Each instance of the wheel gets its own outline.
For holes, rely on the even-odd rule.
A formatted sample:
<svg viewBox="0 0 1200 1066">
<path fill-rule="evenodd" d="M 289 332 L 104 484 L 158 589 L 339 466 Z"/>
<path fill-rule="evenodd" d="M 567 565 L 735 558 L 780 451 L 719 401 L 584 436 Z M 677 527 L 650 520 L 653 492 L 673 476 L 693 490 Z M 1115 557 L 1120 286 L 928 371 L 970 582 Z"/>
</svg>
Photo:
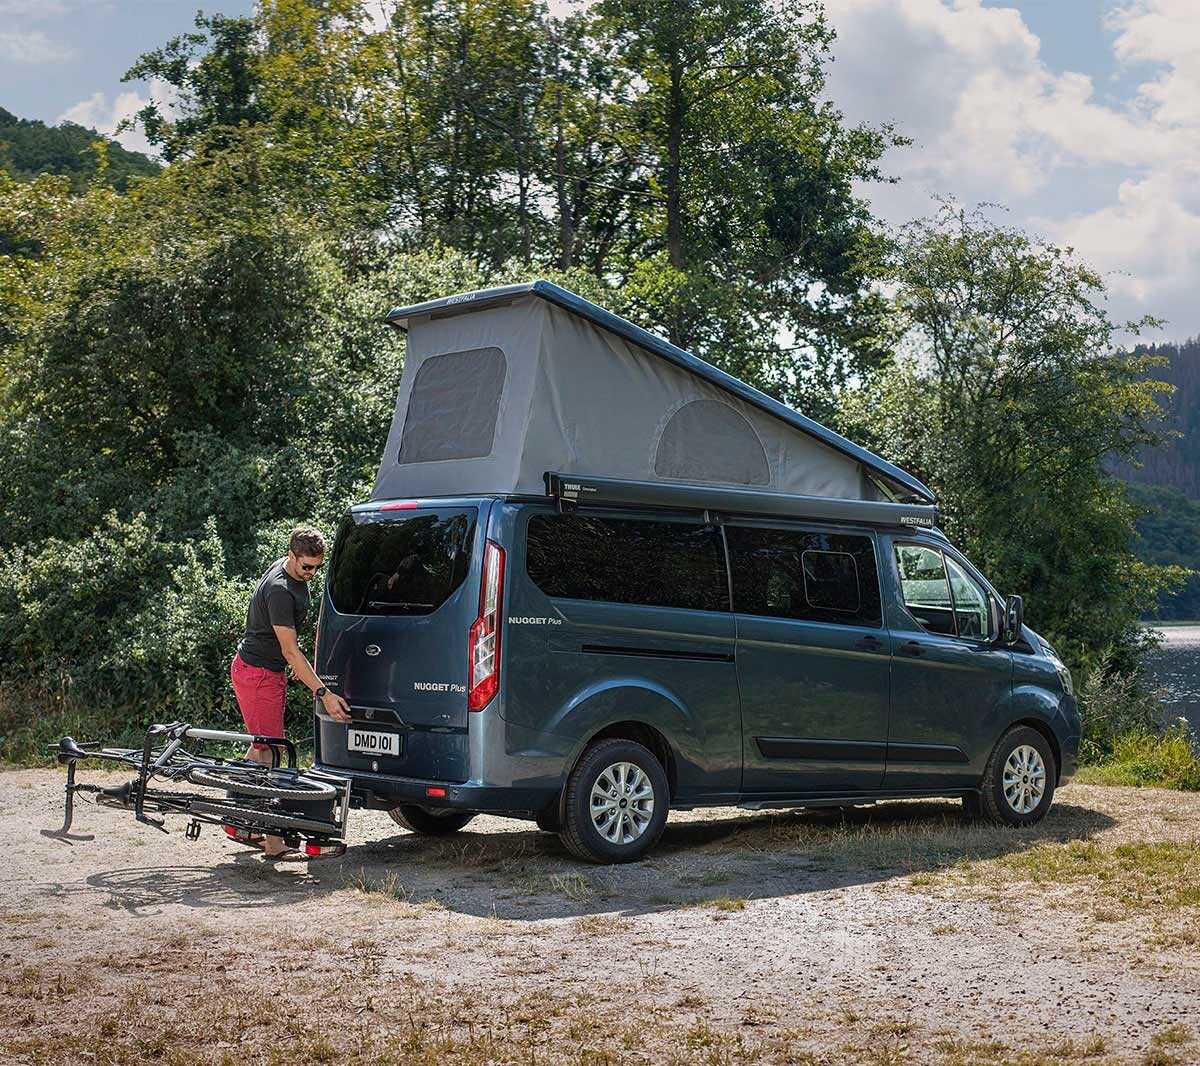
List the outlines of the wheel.
<svg viewBox="0 0 1200 1066">
<path fill-rule="evenodd" d="M 990 756 L 980 784 L 979 805 L 982 817 L 991 821 L 1016 827 L 1032 825 L 1040 821 L 1047 813 L 1052 803 L 1057 775 L 1057 769 L 1050 744 L 1042 734 L 1029 727 L 1017 726 L 1005 733 Z"/>
<path fill-rule="evenodd" d="M 587 750 L 568 778 L 565 801 L 565 819 L 560 838 L 571 852 L 584 860 L 603 863 L 624 863 L 640 859 L 661 837 L 667 819 L 669 792 L 665 771 L 655 756 L 643 745 L 628 740 L 612 739 L 599 742 Z"/>
<path fill-rule="evenodd" d="M 311 802 L 335 800 L 339 791 L 331 784 L 288 772 L 223 765 L 195 766 L 188 771 L 187 779 L 195 784 L 232 791 L 249 796 Z"/>
<path fill-rule="evenodd" d="M 438 836 L 449 835 L 462 829 L 475 817 L 475 813 L 425 807 L 411 804 L 402 804 L 388 810 L 389 814 L 395 822 L 414 833 Z"/>
</svg>

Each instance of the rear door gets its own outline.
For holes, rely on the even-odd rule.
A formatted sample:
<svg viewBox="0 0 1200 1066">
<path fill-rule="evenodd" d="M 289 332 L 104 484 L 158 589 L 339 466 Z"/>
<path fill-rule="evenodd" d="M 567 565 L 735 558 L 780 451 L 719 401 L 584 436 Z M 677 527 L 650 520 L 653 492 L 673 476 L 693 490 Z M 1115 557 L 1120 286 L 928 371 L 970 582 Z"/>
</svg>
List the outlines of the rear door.
<svg viewBox="0 0 1200 1066">
<path fill-rule="evenodd" d="M 824 793 L 878 789 L 882 783 L 888 730 L 890 637 L 883 626 L 874 537 L 870 531 L 739 522 L 724 527 L 730 555 L 737 640 L 737 669 L 744 733 L 744 791 L 748 794 Z"/>
<path fill-rule="evenodd" d="M 458 781 L 467 780 L 467 633 L 478 612 L 478 584 L 488 500 L 366 508 L 349 513 L 338 530 L 323 598 L 318 635 L 317 674 L 348 701 L 355 721 L 348 727 L 318 715 L 319 758 L 322 764 L 418 778 Z"/>
</svg>

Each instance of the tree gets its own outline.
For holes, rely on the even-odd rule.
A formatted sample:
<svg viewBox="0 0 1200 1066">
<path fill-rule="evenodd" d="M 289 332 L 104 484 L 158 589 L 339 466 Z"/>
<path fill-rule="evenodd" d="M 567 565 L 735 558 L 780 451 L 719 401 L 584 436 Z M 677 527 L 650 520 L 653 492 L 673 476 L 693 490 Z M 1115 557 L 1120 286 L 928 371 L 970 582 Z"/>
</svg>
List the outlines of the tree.
<svg viewBox="0 0 1200 1066">
<path fill-rule="evenodd" d="M 1138 563 L 1131 548 L 1136 511 L 1122 483 L 1104 470 L 1105 456 L 1131 456 L 1138 446 L 1161 440 L 1159 399 L 1170 387 L 1145 375 L 1157 361 L 1115 350 L 1116 326 L 1102 306 L 1103 278 L 1067 251 L 945 203 L 936 217 L 906 226 L 892 244 L 889 275 L 906 353 L 876 380 L 846 397 L 847 427 L 933 487 L 939 496 L 943 526 L 1002 590 L 1025 593 L 1030 623 L 1058 642 L 1076 665 L 1091 666 L 1107 653 L 1114 669 L 1130 668 L 1145 638 L 1137 619 L 1164 589 L 1178 586 L 1180 572 Z M 1120 327 L 1132 331 L 1154 324 L 1145 320 Z"/>
<path fill-rule="evenodd" d="M 825 100 L 824 66 L 833 34 L 818 3 L 808 0 L 728 0 L 661 3 L 656 0 L 601 0 L 595 7 L 595 36 L 627 71 L 634 94 L 624 113 L 633 131 L 650 195 L 635 198 L 633 231 L 626 240 L 624 271 L 633 290 L 643 294 L 644 315 L 663 325 L 674 342 L 710 355 L 725 368 L 791 401 L 813 399 L 805 381 L 815 368 L 826 386 L 838 357 L 857 365 L 878 360 L 865 331 L 852 326 L 860 303 L 872 303 L 866 282 L 871 215 L 853 191 L 854 182 L 882 179 L 878 161 L 888 146 L 903 143 L 888 127 L 847 129 L 839 112 Z"/>
<path fill-rule="evenodd" d="M 205 147 L 224 148 L 232 132 L 241 126 L 260 123 L 266 116 L 256 41 L 257 26 L 254 19 L 196 15 L 194 23 L 197 32 L 179 35 L 160 48 L 144 54 L 121 80 L 154 79 L 171 86 L 177 98 L 170 104 L 152 101 L 139 111 L 133 121 L 141 125 L 149 142 L 159 147 L 166 162 L 174 162 Z"/>
</svg>

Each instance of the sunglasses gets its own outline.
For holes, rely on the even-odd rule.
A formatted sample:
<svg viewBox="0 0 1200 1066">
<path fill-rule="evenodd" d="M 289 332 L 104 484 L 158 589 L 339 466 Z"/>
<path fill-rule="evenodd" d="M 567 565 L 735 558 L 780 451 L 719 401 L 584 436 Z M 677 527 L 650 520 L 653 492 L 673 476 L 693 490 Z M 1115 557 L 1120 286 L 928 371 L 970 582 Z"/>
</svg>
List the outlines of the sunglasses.
<svg viewBox="0 0 1200 1066">
<path fill-rule="evenodd" d="M 306 573 L 312 573 L 320 569 L 325 563 L 309 564 L 299 563 L 298 565 L 300 570 Z"/>
</svg>

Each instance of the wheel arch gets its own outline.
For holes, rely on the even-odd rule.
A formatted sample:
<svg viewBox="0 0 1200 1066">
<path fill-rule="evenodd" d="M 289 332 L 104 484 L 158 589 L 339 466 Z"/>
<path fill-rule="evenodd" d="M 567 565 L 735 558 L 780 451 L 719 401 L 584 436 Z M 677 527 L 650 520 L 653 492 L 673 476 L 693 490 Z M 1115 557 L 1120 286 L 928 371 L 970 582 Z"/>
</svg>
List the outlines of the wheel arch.
<svg viewBox="0 0 1200 1066">
<path fill-rule="evenodd" d="M 668 788 L 668 803 L 677 790 L 678 778 L 678 765 L 676 752 L 670 740 L 661 730 L 646 722 L 634 718 L 609 723 L 595 730 L 583 740 L 568 763 L 564 777 L 564 786 L 560 791 L 557 803 L 560 823 L 565 815 L 566 789 L 565 784 L 587 752 L 598 742 L 609 739 L 622 739 L 640 744 L 650 750 L 662 766 L 667 778 Z"/>
</svg>

